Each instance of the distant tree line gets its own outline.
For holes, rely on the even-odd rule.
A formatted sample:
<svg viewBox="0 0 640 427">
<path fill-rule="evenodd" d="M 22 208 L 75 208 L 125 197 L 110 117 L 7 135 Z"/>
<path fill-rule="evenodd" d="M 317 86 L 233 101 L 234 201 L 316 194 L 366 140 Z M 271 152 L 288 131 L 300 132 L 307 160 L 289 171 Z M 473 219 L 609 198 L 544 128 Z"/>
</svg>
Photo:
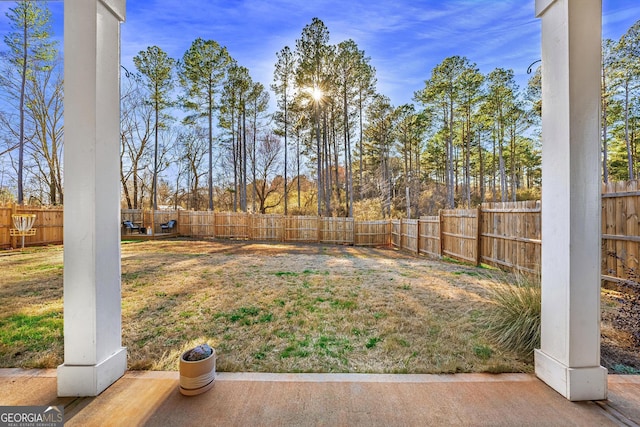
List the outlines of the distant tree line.
<svg viewBox="0 0 640 427">
<path fill-rule="evenodd" d="M 484 201 L 520 200 L 540 197 L 541 167 L 540 127 L 541 105 L 540 67 L 532 75 L 526 88 L 517 87 L 513 70 L 498 68 L 484 75 L 468 57 L 450 56 L 434 67 L 410 104 L 396 106 L 376 89 L 376 71 L 366 53 L 351 39 L 332 44 L 327 26 L 315 17 L 292 45 L 277 52 L 270 92 L 217 41 L 197 38 L 180 58 L 171 58 L 160 46 L 151 46 L 134 57 L 135 70 L 122 70 L 120 161 L 123 207 L 170 207 L 187 209 L 359 217 L 414 217 L 431 214 L 442 208 L 472 206 Z M 45 2 L 21 1 L 6 14 L 12 28 L 4 39 L 7 49 L 2 52 L 0 123 L 0 202 L 63 204 L 62 61 L 51 38 L 49 11 Z M 640 170 L 638 154 L 640 107 L 640 20 L 617 41 L 603 41 L 602 92 L 602 167 L 604 181 L 636 178 Z"/>
<path fill-rule="evenodd" d="M 640 139 L 640 21 L 636 21 L 618 41 L 607 39 L 603 41 L 602 84 L 602 150 L 603 178 L 604 182 L 620 180 L 637 179 L 640 168 L 640 154 L 638 150 Z"/>
</svg>

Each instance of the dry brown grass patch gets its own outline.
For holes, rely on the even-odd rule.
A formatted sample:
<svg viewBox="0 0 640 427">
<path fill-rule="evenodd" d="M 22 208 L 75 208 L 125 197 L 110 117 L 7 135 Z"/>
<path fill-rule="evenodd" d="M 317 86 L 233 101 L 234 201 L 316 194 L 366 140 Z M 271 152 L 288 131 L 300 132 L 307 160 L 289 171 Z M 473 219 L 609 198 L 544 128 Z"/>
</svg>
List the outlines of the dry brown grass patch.
<svg viewBox="0 0 640 427">
<path fill-rule="evenodd" d="M 432 261 L 390 250 L 343 246 L 263 244 L 252 242 L 174 240 L 122 244 L 122 288 L 123 344 L 128 348 L 130 369 L 175 369 L 179 353 L 205 341 L 217 349 L 219 371 L 301 372 L 364 372 L 425 373 L 500 371 L 532 371 L 532 366 L 514 355 L 500 351 L 487 342 L 477 315 L 487 307 L 487 270 Z M 4 273 L 0 293 L 6 308 L 0 315 L 0 332 L 10 327 L 12 316 L 25 313 L 35 322 L 42 313 L 62 313 L 62 250 L 58 247 L 1 254 L 0 267 Z M 47 346 L 47 351 L 18 347 L 26 344 L 1 333 L 0 366 L 26 366 L 55 367 L 62 359 L 62 337 L 54 322 L 48 337 L 31 340 L 26 346 Z"/>
</svg>

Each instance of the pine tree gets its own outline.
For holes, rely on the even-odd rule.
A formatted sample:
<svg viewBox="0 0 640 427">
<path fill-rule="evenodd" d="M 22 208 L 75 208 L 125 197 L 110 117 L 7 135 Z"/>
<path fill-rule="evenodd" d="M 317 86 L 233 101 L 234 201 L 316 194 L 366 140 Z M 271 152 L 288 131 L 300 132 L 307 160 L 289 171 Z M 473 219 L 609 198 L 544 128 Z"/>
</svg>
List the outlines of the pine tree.
<svg viewBox="0 0 640 427">
<path fill-rule="evenodd" d="M 328 78 L 327 67 L 332 49 L 329 45 L 329 31 L 323 22 L 317 18 L 313 18 L 311 23 L 304 28 L 300 39 L 296 40 L 296 48 L 295 52 L 297 60 L 296 77 L 296 84 L 300 89 L 301 93 L 305 93 L 311 98 L 309 104 L 314 110 L 314 118 L 316 142 L 316 164 L 318 200 L 318 215 L 322 215 L 324 202 L 324 214 L 328 213 L 330 209 L 328 202 L 327 173 L 326 166 L 328 159 L 326 148 L 326 131 L 321 133 L 321 108 L 326 99 L 324 94 L 328 92 Z"/>
<path fill-rule="evenodd" d="M 154 136 L 154 160 L 152 184 L 152 208 L 157 211 L 157 202 L 159 147 L 159 129 L 161 126 L 160 115 L 163 110 L 171 105 L 172 103 L 169 97 L 173 86 L 173 73 L 176 61 L 168 56 L 162 49 L 156 46 L 149 46 L 146 51 L 142 51 L 132 59 L 137 69 L 145 77 L 145 84 L 149 92 L 149 96 L 154 108 L 155 115 Z"/>
<path fill-rule="evenodd" d="M 289 125 L 291 104 L 295 95 L 295 83 L 294 79 L 295 75 L 295 62 L 293 53 L 287 45 L 283 49 L 276 54 L 277 58 L 274 73 L 274 82 L 271 86 L 272 90 L 276 93 L 278 107 L 282 113 L 280 123 L 282 127 L 282 132 L 284 139 L 284 216 L 288 215 L 288 147 Z"/>
<path fill-rule="evenodd" d="M 216 94 L 232 61 L 226 47 L 220 46 L 216 41 L 197 38 L 183 56 L 178 72 L 180 81 L 186 93 L 184 105 L 187 109 L 195 112 L 195 116 L 189 117 L 193 121 L 200 118 L 206 118 L 207 122 L 209 151 L 208 152 L 208 202 L 209 210 L 213 210 L 213 117 L 216 106 Z"/>
</svg>

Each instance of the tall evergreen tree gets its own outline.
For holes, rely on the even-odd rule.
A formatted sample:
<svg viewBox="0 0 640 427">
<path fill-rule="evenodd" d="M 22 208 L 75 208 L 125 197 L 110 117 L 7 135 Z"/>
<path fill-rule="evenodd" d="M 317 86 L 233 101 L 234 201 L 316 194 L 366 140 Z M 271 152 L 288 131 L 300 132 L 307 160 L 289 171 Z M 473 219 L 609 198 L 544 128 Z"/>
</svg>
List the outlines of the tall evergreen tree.
<svg viewBox="0 0 640 427">
<path fill-rule="evenodd" d="M 253 82 L 246 67 L 240 66 L 234 61 L 228 70 L 222 91 L 221 110 L 223 117 L 221 117 L 221 125 L 228 128 L 231 135 L 231 145 L 234 175 L 234 210 L 239 202 L 242 212 L 247 212 L 247 171 L 248 163 L 247 140 L 247 130 L 246 119 L 248 104 Z"/>
<path fill-rule="evenodd" d="M 634 149 L 630 132 L 630 110 L 631 112 L 633 94 L 640 86 L 640 19 L 623 35 L 614 49 L 616 56 L 614 67 L 614 85 L 623 90 L 624 104 L 624 139 L 627 151 L 628 179 L 635 179 L 634 156 Z"/>
<path fill-rule="evenodd" d="M 428 125 L 425 115 L 417 113 L 413 104 L 406 104 L 397 108 L 395 112 L 396 121 L 394 131 L 395 137 L 398 144 L 398 150 L 402 158 L 404 177 L 407 217 L 411 218 L 412 210 L 411 206 L 418 206 L 412 202 L 413 199 L 412 192 L 416 197 L 419 190 L 416 184 L 420 177 L 420 160 L 422 153 L 422 144 L 424 135 Z M 415 187 L 417 191 L 413 191 Z"/>
<path fill-rule="evenodd" d="M 269 94 L 261 83 L 257 82 L 252 84 L 248 93 L 248 98 L 247 102 L 248 106 L 248 110 L 251 117 L 251 127 L 252 139 L 251 148 L 252 182 L 252 188 L 253 192 L 252 196 L 253 212 L 257 211 L 256 203 L 257 199 L 257 179 L 256 170 L 257 166 L 256 162 L 258 146 L 259 124 L 261 117 L 266 111 L 268 107 L 269 98 Z"/>
<path fill-rule="evenodd" d="M 453 56 L 445 59 L 433 69 L 431 78 L 425 82 L 425 88 L 416 94 L 416 98 L 423 104 L 438 110 L 443 122 L 443 128 L 446 141 L 446 172 L 447 206 L 452 209 L 455 204 L 455 185 L 456 187 L 454 160 L 454 141 L 456 117 L 456 110 L 459 104 L 461 96 L 461 76 L 471 65 L 468 59 L 460 56 Z"/>
<path fill-rule="evenodd" d="M 378 190 L 383 202 L 382 213 L 384 217 L 391 217 L 392 190 L 394 185 L 391 171 L 392 149 L 393 149 L 395 118 L 394 109 L 390 102 L 389 98 L 383 95 L 375 95 L 368 107 L 367 116 L 369 119 L 368 124 L 364 131 L 365 139 L 365 155 L 369 157 L 369 166 L 372 172 L 377 174 L 371 177 L 373 181 L 378 183 Z"/>
<path fill-rule="evenodd" d="M 172 104 L 170 93 L 173 88 L 173 74 L 176 61 L 168 56 L 167 53 L 157 46 L 149 46 L 146 51 L 141 51 L 133 59 L 134 65 L 144 78 L 144 83 L 148 90 L 150 99 L 154 107 L 155 120 L 154 129 L 154 160 L 152 184 L 152 208 L 157 211 L 157 197 L 159 161 L 159 130 L 162 125 L 160 118 L 161 112 Z"/>
<path fill-rule="evenodd" d="M 517 104 L 517 86 L 515 82 L 513 71 L 499 68 L 490 72 L 487 78 L 489 86 L 486 100 L 487 108 L 492 120 L 494 139 L 497 148 L 499 176 L 500 180 L 501 201 L 505 203 L 508 199 L 508 186 L 505 157 L 506 144 L 508 135 L 512 141 L 515 137 L 514 133 L 508 134 L 510 125 L 516 126 L 515 122 L 521 118 L 521 110 Z M 515 194 L 515 189 L 512 184 L 512 190 Z M 512 149 L 512 155 L 516 151 Z"/>
<path fill-rule="evenodd" d="M 363 172 L 364 166 L 363 159 L 364 155 L 363 148 L 363 139 L 364 119 L 367 102 L 375 95 L 376 89 L 376 71 L 374 67 L 370 65 L 370 58 L 364 58 L 359 65 L 357 75 L 357 91 L 358 117 L 359 123 L 358 127 L 359 131 L 358 145 L 359 159 L 359 176 L 360 198 L 364 198 L 363 187 L 364 189 Z"/>
<path fill-rule="evenodd" d="M 178 72 L 181 84 L 184 88 L 186 93 L 184 105 L 187 109 L 195 112 L 191 119 L 203 118 L 207 119 L 208 139 L 208 204 L 209 210 L 213 210 L 213 117 L 216 106 L 216 94 L 232 61 L 226 47 L 222 47 L 216 41 L 197 38 L 183 56 Z"/>
<path fill-rule="evenodd" d="M 277 61 L 275 65 L 274 76 L 274 82 L 271 86 L 277 97 L 277 105 L 282 113 L 281 118 L 282 134 L 284 138 L 284 216 L 288 215 L 288 151 L 289 119 L 291 104 L 295 95 L 295 61 L 294 54 L 287 45 L 282 50 L 277 53 Z"/>
<path fill-rule="evenodd" d="M 358 94 L 358 78 L 359 71 L 363 69 L 363 64 L 368 61 L 364 54 L 353 40 L 349 39 L 337 45 L 337 52 L 335 60 L 336 76 L 336 81 L 342 105 L 342 120 L 345 163 L 345 186 L 347 193 L 348 216 L 353 218 L 353 207 L 354 199 L 353 195 L 352 162 L 351 156 L 352 152 L 351 141 L 351 108 Z"/>
<path fill-rule="evenodd" d="M 326 202 L 327 191 L 324 164 L 327 159 L 324 141 L 326 134 L 321 134 L 320 117 L 321 103 L 326 99 L 325 94 L 328 90 L 327 85 L 328 81 L 327 66 L 331 50 L 329 43 L 329 31 L 323 22 L 317 18 L 313 18 L 311 23 L 304 27 L 301 38 L 296 41 L 296 48 L 295 52 L 297 60 L 296 77 L 296 84 L 302 93 L 307 93 L 311 100 L 309 104 L 314 109 L 316 145 L 316 167 L 318 190 L 318 215 L 323 215 L 323 202 L 325 206 L 324 213 L 328 213 L 329 207 Z"/>
<path fill-rule="evenodd" d="M 602 120 L 602 175 L 604 183 L 607 183 L 609 178 L 608 163 L 608 144 L 609 132 L 608 134 L 610 116 L 609 111 L 614 94 L 611 89 L 612 69 L 614 58 L 614 41 L 606 38 L 603 42 L 602 66 L 601 99 L 602 104 L 601 108 Z"/>
<path fill-rule="evenodd" d="M 458 85 L 460 89 L 460 107 L 462 115 L 461 137 L 464 154 L 464 193 L 463 198 L 467 207 L 471 208 L 471 162 L 473 131 L 473 119 L 484 94 L 482 88 L 484 81 L 484 76 L 480 73 L 475 64 L 468 64 L 459 77 Z"/>
</svg>

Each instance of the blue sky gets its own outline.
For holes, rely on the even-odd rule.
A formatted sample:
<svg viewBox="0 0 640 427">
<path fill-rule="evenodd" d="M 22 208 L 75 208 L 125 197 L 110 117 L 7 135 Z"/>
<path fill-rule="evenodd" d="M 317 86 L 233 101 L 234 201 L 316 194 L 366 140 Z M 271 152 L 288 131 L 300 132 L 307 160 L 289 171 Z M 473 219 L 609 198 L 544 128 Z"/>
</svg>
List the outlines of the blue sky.
<svg viewBox="0 0 640 427">
<path fill-rule="evenodd" d="M 413 93 L 423 87 L 433 68 L 445 58 L 452 55 L 467 56 L 485 74 L 498 67 L 513 69 L 519 84 L 525 86 L 528 78 L 527 67 L 540 57 L 540 21 L 534 17 L 534 0 L 356 0 L 178 0 L 127 0 L 127 21 L 122 27 L 122 64 L 133 70 L 132 57 L 150 45 L 157 45 L 178 60 L 196 37 L 212 39 L 225 46 L 238 63 L 249 69 L 253 79 L 270 87 L 277 52 L 285 46 L 293 47 L 303 28 L 314 17 L 320 18 L 329 29 L 332 45 L 351 37 L 370 58 L 372 65 L 377 69 L 378 91 L 390 97 L 394 105 L 411 102 Z M 603 0 L 603 37 L 618 39 L 634 22 L 640 19 L 640 0 Z M 62 2 L 49 2 L 55 21 L 54 28 L 57 38 L 62 36 Z M 14 2 L 0 1 L 0 33 L 6 33 L 7 23 L 5 12 Z"/>
</svg>

